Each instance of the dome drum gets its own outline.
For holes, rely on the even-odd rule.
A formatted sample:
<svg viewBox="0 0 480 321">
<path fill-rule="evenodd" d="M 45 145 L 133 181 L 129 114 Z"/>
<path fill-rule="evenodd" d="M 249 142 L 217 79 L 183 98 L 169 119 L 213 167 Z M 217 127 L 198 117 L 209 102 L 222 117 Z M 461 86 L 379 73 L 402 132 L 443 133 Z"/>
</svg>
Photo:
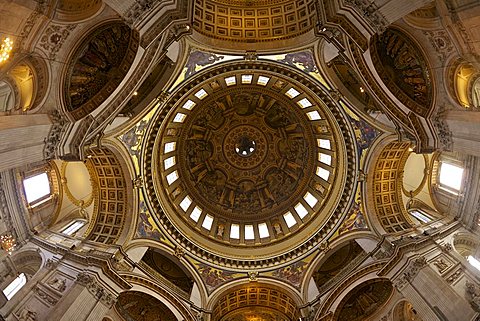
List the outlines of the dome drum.
<svg viewBox="0 0 480 321">
<path fill-rule="evenodd" d="M 284 77 L 285 72 L 291 72 L 294 79 L 301 79 L 292 69 L 263 62 L 237 62 L 226 64 L 199 75 L 177 90 L 156 117 L 148 132 L 144 171 L 150 182 L 149 195 L 160 222 L 166 229 L 178 231 L 182 245 L 205 247 L 222 257 L 229 256 L 233 245 L 240 261 L 248 258 L 253 245 L 264 258 L 292 252 L 291 244 L 296 244 L 300 252 L 310 249 L 331 231 L 345 213 L 340 208 L 349 202 L 352 180 L 347 180 L 347 171 L 352 177 L 356 162 L 347 161 L 353 154 L 353 135 L 343 113 L 325 93 L 321 99 L 315 94 L 324 90 L 303 78 L 302 83 Z M 298 230 L 309 230 L 300 236 Z"/>
</svg>

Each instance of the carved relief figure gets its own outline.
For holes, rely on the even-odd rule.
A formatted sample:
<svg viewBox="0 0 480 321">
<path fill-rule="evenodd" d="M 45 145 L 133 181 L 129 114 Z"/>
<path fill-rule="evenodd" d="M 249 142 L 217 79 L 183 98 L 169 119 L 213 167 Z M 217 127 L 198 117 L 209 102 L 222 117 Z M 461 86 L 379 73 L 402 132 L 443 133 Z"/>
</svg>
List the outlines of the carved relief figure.
<svg viewBox="0 0 480 321">
<path fill-rule="evenodd" d="M 33 311 L 28 308 L 24 308 L 19 315 L 18 318 L 19 321 L 36 321 L 37 319 L 37 312 Z"/>
<path fill-rule="evenodd" d="M 449 263 L 448 265 L 443 258 L 440 258 L 433 263 L 437 268 L 440 273 L 447 269 L 449 267 Z"/>
<path fill-rule="evenodd" d="M 62 278 L 58 277 L 56 277 L 54 278 L 48 282 L 48 285 L 54 289 L 60 292 L 61 292 L 65 291 L 66 287 L 66 280 Z"/>
</svg>

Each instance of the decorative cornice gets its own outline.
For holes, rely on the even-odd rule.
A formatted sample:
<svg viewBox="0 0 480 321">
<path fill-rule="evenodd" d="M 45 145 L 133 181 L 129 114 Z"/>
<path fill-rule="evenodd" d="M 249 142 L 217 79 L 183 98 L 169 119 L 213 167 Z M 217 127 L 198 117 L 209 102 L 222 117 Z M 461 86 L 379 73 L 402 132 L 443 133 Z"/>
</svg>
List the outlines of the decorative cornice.
<svg viewBox="0 0 480 321">
<path fill-rule="evenodd" d="M 387 26 L 388 28 L 389 23 L 383 14 L 379 10 L 377 6 L 374 1 L 362 0 L 345 0 L 345 4 L 351 6 L 359 15 L 359 16 L 363 17 L 376 32 L 377 33 L 383 33 Z"/>
<path fill-rule="evenodd" d="M 101 268 L 104 274 L 121 288 L 126 290 L 131 288 L 131 285 L 120 276 L 114 268 L 116 263 L 112 253 L 95 250 L 87 252 L 73 251 L 71 249 L 57 243 L 54 244 L 37 236 L 33 236 L 31 240 L 33 243 L 53 253 L 63 255 L 64 259 L 73 261 L 87 267 L 88 266 L 95 266 Z M 59 263 L 57 262 L 52 262 L 52 266 Z"/>
</svg>

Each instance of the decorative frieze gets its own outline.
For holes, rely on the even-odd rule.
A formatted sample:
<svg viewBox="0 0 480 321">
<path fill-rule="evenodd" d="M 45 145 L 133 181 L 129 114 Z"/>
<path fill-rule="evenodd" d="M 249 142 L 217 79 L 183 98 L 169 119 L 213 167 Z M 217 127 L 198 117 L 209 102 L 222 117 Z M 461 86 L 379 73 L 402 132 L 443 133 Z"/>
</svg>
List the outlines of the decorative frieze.
<svg viewBox="0 0 480 321">
<path fill-rule="evenodd" d="M 461 277 L 463 271 L 461 270 L 463 269 L 459 269 L 452 274 L 446 278 L 447 283 L 451 284 Z"/>
<path fill-rule="evenodd" d="M 58 110 L 54 110 L 50 116 L 53 124 L 48 135 L 45 139 L 45 144 L 43 152 L 45 160 L 53 159 L 56 155 L 56 151 L 61 139 L 65 127 L 68 122 L 67 120 L 63 118 L 63 117 Z"/>
</svg>

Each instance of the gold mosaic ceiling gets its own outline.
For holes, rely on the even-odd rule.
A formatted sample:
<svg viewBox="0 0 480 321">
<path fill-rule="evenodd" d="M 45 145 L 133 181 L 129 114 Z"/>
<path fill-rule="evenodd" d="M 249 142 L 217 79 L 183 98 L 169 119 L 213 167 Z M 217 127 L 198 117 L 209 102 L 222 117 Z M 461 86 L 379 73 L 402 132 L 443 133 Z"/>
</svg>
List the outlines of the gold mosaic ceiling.
<svg viewBox="0 0 480 321">
<path fill-rule="evenodd" d="M 194 29 L 200 33 L 207 36 L 218 39 L 229 40 L 241 42 L 257 42 L 291 38 L 296 37 L 311 30 L 315 23 L 315 2 L 312 0 L 299 0 L 295 1 L 283 0 L 263 0 L 258 1 L 248 0 L 219 0 L 215 1 L 209 0 L 196 0 L 194 11 Z"/>
<path fill-rule="evenodd" d="M 275 255 L 306 250 L 331 232 L 345 212 L 342 208 L 351 195 L 351 181 L 346 180 L 347 172 L 353 173 L 356 161 L 347 162 L 347 150 L 351 151 L 348 156 L 353 158 L 353 138 L 342 112 L 334 102 L 314 84 L 287 67 L 265 62 L 237 62 L 223 64 L 199 74 L 176 91 L 154 119 L 148 131 L 145 161 L 145 171 L 150 200 L 160 224 L 188 248 L 190 253 L 203 256 L 213 252 L 227 260 L 244 260 L 251 257 L 251 246 L 257 246 L 256 260 L 274 260 Z M 230 247 L 234 245 L 237 249 L 233 254 Z M 300 234 L 296 232 L 302 229 L 307 231 Z"/>
</svg>

